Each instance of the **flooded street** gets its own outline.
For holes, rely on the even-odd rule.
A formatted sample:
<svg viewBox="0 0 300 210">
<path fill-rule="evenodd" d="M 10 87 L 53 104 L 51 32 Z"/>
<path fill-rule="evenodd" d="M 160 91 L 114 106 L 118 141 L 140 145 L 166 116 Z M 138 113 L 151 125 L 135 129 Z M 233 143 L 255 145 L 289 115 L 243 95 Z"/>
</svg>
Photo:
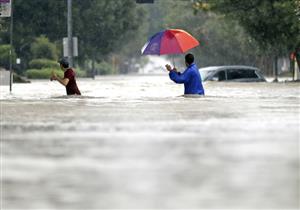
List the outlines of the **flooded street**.
<svg viewBox="0 0 300 210">
<path fill-rule="evenodd" d="M 78 85 L 83 95 L 82 97 L 65 97 L 65 88 L 57 83 L 44 80 L 34 81 L 30 84 L 14 84 L 12 94 L 8 94 L 8 86 L 1 86 L 1 184 L 3 209 L 189 209 L 230 208 L 247 209 L 276 209 L 299 208 L 299 167 L 300 83 L 204 83 L 207 96 L 199 98 L 182 98 L 183 86 L 172 83 L 167 76 L 140 76 L 113 76 L 99 77 L 95 80 L 87 79 L 78 79 Z"/>
</svg>

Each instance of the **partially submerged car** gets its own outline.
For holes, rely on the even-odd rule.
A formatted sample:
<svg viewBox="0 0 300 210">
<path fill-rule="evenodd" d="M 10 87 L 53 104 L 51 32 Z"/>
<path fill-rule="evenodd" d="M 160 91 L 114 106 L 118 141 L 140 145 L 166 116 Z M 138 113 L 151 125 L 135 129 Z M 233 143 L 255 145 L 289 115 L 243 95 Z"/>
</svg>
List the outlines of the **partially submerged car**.
<svg viewBox="0 0 300 210">
<path fill-rule="evenodd" d="M 201 75 L 202 81 L 220 81 L 247 82 L 266 82 L 266 80 L 259 69 L 254 67 L 248 66 L 213 66 L 211 67 L 207 67 L 199 69 L 199 71 Z"/>
</svg>

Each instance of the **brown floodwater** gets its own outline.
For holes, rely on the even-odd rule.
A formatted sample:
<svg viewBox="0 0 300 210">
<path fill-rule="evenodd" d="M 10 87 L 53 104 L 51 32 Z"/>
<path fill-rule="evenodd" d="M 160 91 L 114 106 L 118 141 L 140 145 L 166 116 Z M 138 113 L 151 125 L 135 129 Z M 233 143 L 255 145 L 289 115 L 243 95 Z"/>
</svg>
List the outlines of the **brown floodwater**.
<svg viewBox="0 0 300 210">
<path fill-rule="evenodd" d="M 3 209 L 187 209 L 231 208 L 242 209 L 276 209 L 299 208 L 299 165 L 300 83 L 205 83 L 206 97 L 190 98 L 182 97 L 183 87 L 173 83 L 165 76 L 100 76 L 96 80 L 79 79 L 78 84 L 83 96 L 79 97 L 66 97 L 64 88 L 57 83 L 43 80 L 33 82 L 29 84 L 14 84 L 12 94 L 8 94 L 8 87 L 1 86 L 1 195 Z"/>
</svg>

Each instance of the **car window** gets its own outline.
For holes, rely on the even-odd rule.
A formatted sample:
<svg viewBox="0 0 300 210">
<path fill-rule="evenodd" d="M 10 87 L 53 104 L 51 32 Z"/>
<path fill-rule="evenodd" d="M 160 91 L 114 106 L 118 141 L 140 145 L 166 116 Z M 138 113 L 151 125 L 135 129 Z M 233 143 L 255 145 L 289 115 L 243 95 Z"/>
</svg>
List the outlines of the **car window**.
<svg viewBox="0 0 300 210">
<path fill-rule="evenodd" d="M 212 78 L 213 81 L 222 81 L 226 80 L 226 78 L 225 71 L 220 71 L 216 73 L 215 73 Z"/>
<path fill-rule="evenodd" d="M 244 68 L 243 70 L 239 69 L 231 69 L 227 71 L 227 74 L 228 80 L 240 79 L 247 78 L 258 78 L 258 77 L 255 72 L 255 70 L 247 69 L 245 70 Z"/>
</svg>

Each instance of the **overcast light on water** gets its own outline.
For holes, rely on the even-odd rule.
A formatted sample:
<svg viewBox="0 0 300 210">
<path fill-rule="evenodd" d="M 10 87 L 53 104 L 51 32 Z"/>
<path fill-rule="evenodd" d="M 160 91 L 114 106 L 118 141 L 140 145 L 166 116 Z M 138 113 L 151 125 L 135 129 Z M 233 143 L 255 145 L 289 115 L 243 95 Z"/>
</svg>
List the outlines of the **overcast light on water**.
<svg viewBox="0 0 300 210">
<path fill-rule="evenodd" d="M 83 95 L 79 97 L 66 97 L 64 87 L 55 82 L 45 80 L 33 81 L 29 84 L 14 84 L 13 93 L 9 95 L 7 86 L 1 86 L 1 169 L 2 209 L 178 209 L 182 208 L 205 209 L 213 208 L 242 209 L 299 209 L 299 156 L 300 94 L 299 83 L 205 83 L 206 97 L 190 98 L 182 97 L 183 87 L 172 83 L 166 75 L 152 76 L 132 75 L 130 76 L 110 76 L 98 77 L 94 80 L 88 79 L 78 79 L 78 85 Z"/>
</svg>

